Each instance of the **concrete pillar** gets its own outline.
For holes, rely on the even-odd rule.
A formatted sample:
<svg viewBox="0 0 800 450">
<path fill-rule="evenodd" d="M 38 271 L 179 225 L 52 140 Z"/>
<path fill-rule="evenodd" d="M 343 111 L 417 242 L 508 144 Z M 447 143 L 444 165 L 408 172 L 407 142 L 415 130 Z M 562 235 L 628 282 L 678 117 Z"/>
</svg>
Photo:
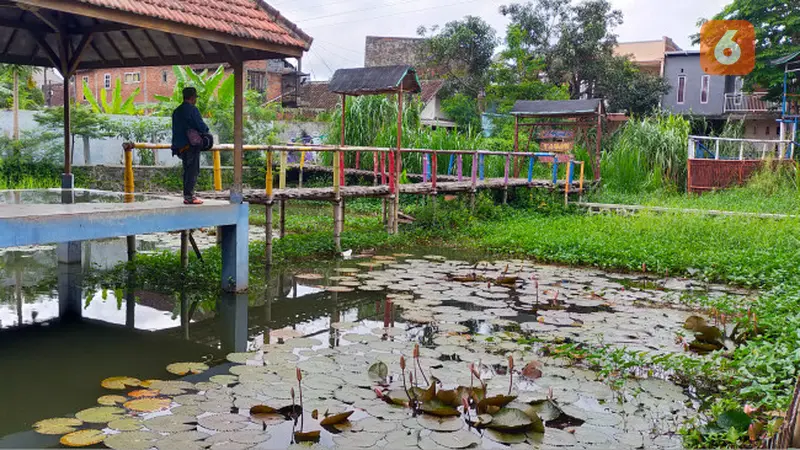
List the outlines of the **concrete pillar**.
<svg viewBox="0 0 800 450">
<path fill-rule="evenodd" d="M 74 175 L 70 173 L 71 174 L 62 174 L 61 192 L 62 198 L 62 204 L 74 204 Z"/>
<path fill-rule="evenodd" d="M 59 317 L 66 319 L 74 319 L 82 317 L 82 302 L 83 298 L 82 289 L 82 243 L 79 241 L 74 241 L 57 245 L 58 268 L 57 270 L 59 301 Z"/>
<path fill-rule="evenodd" d="M 221 227 L 222 275 L 222 289 L 227 292 L 246 292 L 248 288 L 249 248 L 249 204 L 243 202 L 239 207 L 238 220 L 236 224 Z"/>
<path fill-rule="evenodd" d="M 238 293 L 224 292 L 217 303 L 217 321 L 221 343 L 221 348 L 223 352 L 243 352 L 247 351 L 248 338 L 248 295 L 245 293 Z"/>
</svg>

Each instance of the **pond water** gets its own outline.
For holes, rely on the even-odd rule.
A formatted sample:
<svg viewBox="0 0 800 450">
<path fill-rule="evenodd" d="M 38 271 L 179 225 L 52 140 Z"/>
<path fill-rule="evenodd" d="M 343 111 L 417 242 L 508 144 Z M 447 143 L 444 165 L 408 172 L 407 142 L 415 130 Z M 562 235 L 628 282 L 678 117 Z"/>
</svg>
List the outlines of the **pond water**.
<svg viewBox="0 0 800 450">
<path fill-rule="evenodd" d="M 36 189 L 34 190 L 0 190 L 0 205 L 7 204 L 62 204 L 62 189 Z M 105 191 L 81 189 L 73 189 L 74 197 L 74 203 L 125 203 L 125 194 Z M 150 200 L 164 200 L 166 197 L 142 194 L 134 194 L 133 201 L 140 202 Z"/>
<path fill-rule="evenodd" d="M 214 311 L 195 310 L 187 296 L 138 292 L 135 305 L 113 292 L 88 292 L 78 320 L 59 319 L 56 261 L 53 248 L 10 249 L 0 253 L 0 357 L 4 379 L 0 392 L 4 404 L 0 416 L 0 447 L 54 447 L 70 427 L 63 424 L 51 435 L 30 432 L 35 422 L 50 418 L 79 418 L 70 426 L 83 431 L 74 438 L 104 439 L 111 448 L 287 448 L 300 424 L 292 420 L 292 387 L 300 403 L 296 369 L 303 375 L 303 432 L 319 432 L 317 448 L 681 448 L 677 431 L 684 418 L 693 414 L 694 401 L 683 388 L 657 377 L 628 380 L 622 389 L 612 389 L 596 372 L 541 353 L 547 343 L 583 343 L 657 352 L 684 352 L 677 338 L 691 312 L 681 301 L 690 295 L 743 295 L 739 290 L 676 279 L 642 281 L 636 275 L 612 274 L 596 270 L 541 265 L 517 260 L 487 262 L 471 256 L 434 248 L 415 255 L 359 255 L 348 261 L 310 264 L 273 273 L 268 286 L 254 287 L 250 296 L 223 296 Z M 84 243 L 84 271 L 109 268 L 126 259 L 124 239 Z M 139 251 L 175 249 L 176 235 L 156 235 L 139 238 Z M 172 362 L 204 362 L 210 369 L 184 379 L 164 369 Z M 119 390 L 102 388 L 100 381 L 117 375 L 135 378 Z M 96 409 L 99 396 L 122 395 L 122 399 L 103 398 L 109 404 L 157 395 L 155 399 Z M 326 414 L 353 412 L 348 421 L 324 427 L 319 424 Z M 253 405 L 265 405 L 283 412 L 250 416 Z M 197 236 L 201 246 L 214 245 L 212 236 Z M 424 388 L 437 379 L 434 396 Z M 141 387 L 139 380 L 164 380 Z M 406 371 L 401 370 L 400 355 L 405 357 Z M 467 399 L 468 411 L 455 397 Z"/>
</svg>

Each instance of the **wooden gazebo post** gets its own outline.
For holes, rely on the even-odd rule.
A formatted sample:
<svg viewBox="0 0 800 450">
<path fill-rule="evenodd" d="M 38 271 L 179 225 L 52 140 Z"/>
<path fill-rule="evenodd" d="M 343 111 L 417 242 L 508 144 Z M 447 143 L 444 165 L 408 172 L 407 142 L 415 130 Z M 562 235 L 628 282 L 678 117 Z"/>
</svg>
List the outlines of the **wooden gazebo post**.
<svg viewBox="0 0 800 450">
<path fill-rule="evenodd" d="M 395 165 L 395 181 L 394 185 L 395 189 L 395 196 L 393 209 L 392 234 L 395 234 L 399 232 L 399 224 L 400 186 L 399 187 L 402 161 L 401 151 L 402 147 L 402 135 L 403 113 L 403 81 L 401 81 L 398 93 L 398 107 L 397 130 L 397 135 Z"/>
</svg>

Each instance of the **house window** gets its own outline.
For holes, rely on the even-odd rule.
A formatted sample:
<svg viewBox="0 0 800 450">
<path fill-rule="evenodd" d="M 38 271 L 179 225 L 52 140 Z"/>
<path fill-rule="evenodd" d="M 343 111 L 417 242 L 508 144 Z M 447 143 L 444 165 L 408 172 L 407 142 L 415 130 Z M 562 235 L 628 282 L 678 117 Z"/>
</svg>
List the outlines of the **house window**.
<svg viewBox="0 0 800 450">
<path fill-rule="evenodd" d="M 679 76 L 678 79 L 677 104 L 685 104 L 686 80 L 686 76 Z"/>
<path fill-rule="evenodd" d="M 168 82 L 168 73 L 165 69 L 163 72 L 162 70 L 162 82 L 163 84 L 167 84 Z"/>
<path fill-rule="evenodd" d="M 111 87 L 111 75 L 109 74 L 104 74 L 104 88 L 106 89 L 110 89 Z"/>
<path fill-rule="evenodd" d="M 702 104 L 707 104 L 709 101 L 710 79 L 710 75 L 703 75 L 701 79 L 701 94 L 700 99 Z"/>
<path fill-rule="evenodd" d="M 264 92 L 266 89 L 266 73 L 262 71 L 248 70 L 247 76 L 248 84 L 248 89 L 253 90 L 259 92 Z"/>
<path fill-rule="evenodd" d="M 141 76 L 140 72 L 129 72 L 124 74 L 124 83 L 127 84 L 139 83 L 141 80 Z"/>
<path fill-rule="evenodd" d="M 766 136 L 769 136 L 770 134 L 770 126 L 766 126 L 765 133 Z"/>
</svg>

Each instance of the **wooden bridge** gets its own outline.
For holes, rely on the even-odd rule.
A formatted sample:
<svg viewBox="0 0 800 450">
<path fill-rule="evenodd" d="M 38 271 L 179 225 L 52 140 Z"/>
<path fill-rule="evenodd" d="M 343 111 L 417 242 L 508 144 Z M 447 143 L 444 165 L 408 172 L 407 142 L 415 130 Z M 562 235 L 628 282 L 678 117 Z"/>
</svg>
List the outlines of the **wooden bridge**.
<svg viewBox="0 0 800 450">
<path fill-rule="evenodd" d="M 383 218 L 389 233 L 398 233 L 399 215 L 399 195 L 422 195 L 430 198 L 434 206 L 438 195 L 468 194 L 470 198 L 470 205 L 474 208 L 475 195 L 482 190 L 502 191 L 504 204 L 508 199 L 508 189 L 519 188 L 542 189 L 564 193 L 565 202 L 569 201 L 570 194 L 582 195 L 584 188 L 584 163 L 562 154 L 542 152 L 509 152 L 415 149 L 339 146 L 254 145 L 244 146 L 244 151 L 265 152 L 266 173 L 264 189 L 249 189 L 242 192 L 245 202 L 266 206 L 267 264 L 272 264 L 272 250 L 273 205 L 278 204 L 280 217 L 280 237 L 285 234 L 285 206 L 287 201 L 327 201 L 333 204 L 335 249 L 340 252 L 346 200 L 356 198 L 383 198 Z M 232 145 L 218 145 L 212 149 L 214 173 L 214 191 L 199 193 L 205 199 L 228 200 L 231 192 L 222 188 L 220 152 L 234 150 Z M 161 150 L 170 148 L 168 144 L 125 144 L 125 191 L 130 194 L 135 192 L 132 163 L 132 150 L 137 149 Z M 331 187 L 303 187 L 304 174 L 313 173 L 331 173 Z M 423 174 L 405 174 L 405 182 L 400 182 L 404 157 L 409 161 L 411 157 L 421 158 Z M 305 165 L 307 152 L 332 153 L 332 166 Z M 503 178 L 486 178 L 486 161 L 490 158 L 503 159 Z M 534 179 L 534 168 L 537 163 L 552 165 L 551 179 Z M 287 185 L 287 172 L 292 167 L 300 171 L 297 186 Z M 373 181 L 371 185 L 347 185 L 347 175 Z M 362 152 L 372 156 L 372 170 L 364 170 L 360 166 Z M 447 174 L 440 174 L 438 161 L 441 157 L 449 158 Z M 345 162 L 347 154 L 354 154 L 354 168 L 346 168 Z M 298 154 L 300 163 L 290 165 L 287 158 L 290 153 Z M 560 163 L 566 166 L 565 180 L 558 180 L 558 170 Z M 465 157 L 469 158 L 469 173 L 465 173 Z M 275 187 L 275 174 L 276 170 L 278 182 Z M 527 175 L 522 171 L 527 165 Z"/>
</svg>

